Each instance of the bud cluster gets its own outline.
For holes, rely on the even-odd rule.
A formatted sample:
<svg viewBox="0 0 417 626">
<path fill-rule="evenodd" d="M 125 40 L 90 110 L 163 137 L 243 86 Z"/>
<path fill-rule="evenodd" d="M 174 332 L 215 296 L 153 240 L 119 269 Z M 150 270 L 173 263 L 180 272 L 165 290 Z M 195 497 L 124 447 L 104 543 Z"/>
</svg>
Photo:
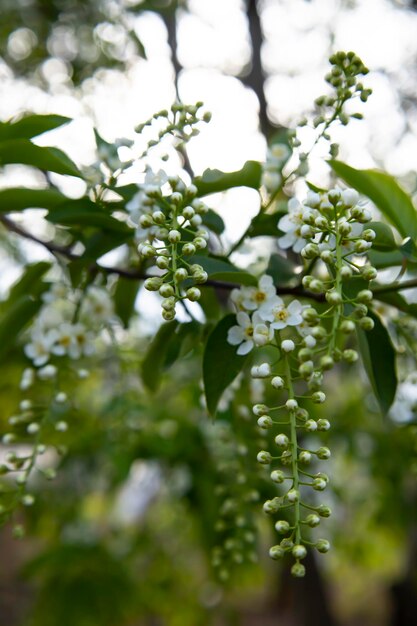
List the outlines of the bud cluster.
<svg viewBox="0 0 417 626">
<path fill-rule="evenodd" d="M 172 136 L 182 143 L 188 142 L 191 138 L 199 134 L 199 130 L 196 126 L 202 122 L 207 123 L 211 120 L 211 114 L 207 112 L 202 113 L 203 102 L 198 102 L 193 105 L 188 105 L 180 103 L 176 103 L 171 106 L 170 110 L 165 109 L 158 112 L 146 121 L 138 125 L 135 129 L 136 133 L 141 133 L 148 127 L 152 127 L 156 125 L 160 128 L 157 139 L 150 140 L 148 143 L 149 148 L 156 146 L 167 136 Z"/>
<path fill-rule="evenodd" d="M 330 516 L 330 509 L 324 504 L 315 504 L 315 494 L 327 488 L 329 477 L 314 467 L 320 461 L 327 461 L 332 455 L 327 445 L 314 444 L 314 438 L 330 429 L 330 420 L 315 415 L 309 406 L 324 404 L 326 397 L 322 389 L 325 372 L 341 361 L 352 363 L 358 359 L 357 352 L 344 344 L 357 325 L 364 330 L 373 330 L 373 318 L 366 314 L 373 295 L 367 284 L 376 277 L 376 270 L 363 260 L 376 234 L 366 225 L 371 219 L 371 213 L 360 204 L 357 192 L 351 189 L 334 188 L 322 193 L 309 192 L 304 203 L 289 201 L 289 213 L 280 220 L 278 225 L 284 235 L 277 240 L 282 249 L 291 248 L 305 260 L 306 270 L 301 285 L 324 305 L 319 309 L 296 300 L 286 303 L 277 294 L 269 276 L 261 277 L 258 288 L 244 287 L 232 293 L 232 299 L 238 310 L 237 325 L 229 329 L 228 342 L 238 346 L 238 354 L 244 354 L 258 346 L 273 345 L 279 352 L 273 367 L 269 362 L 261 362 L 251 367 L 251 377 L 267 384 L 267 395 L 275 398 L 272 402 L 254 404 L 253 410 L 258 426 L 269 438 L 267 446 L 256 455 L 260 466 L 271 466 L 270 478 L 280 489 L 277 495 L 264 503 L 264 513 L 278 517 L 274 528 L 284 538 L 271 548 L 271 557 L 276 559 L 290 551 L 296 560 L 292 571 L 295 576 L 304 576 L 304 567 L 301 562 L 305 555 L 307 546 L 315 546 L 318 551 L 325 552 L 331 547 L 325 538 L 312 542 L 304 536 L 304 530 L 318 526 L 322 517 Z M 291 520 L 286 519 L 292 510 Z"/>
<path fill-rule="evenodd" d="M 158 291 L 162 298 L 162 317 L 168 321 L 174 319 L 176 302 L 186 298 L 193 302 L 199 300 L 201 293 L 196 285 L 206 282 L 208 276 L 201 265 L 192 262 L 192 256 L 206 248 L 209 236 L 208 231 L 202 226 L 203 216 L 208 210 L 206 205 L 196 197 L 197 190 L 194 185 L 185 186 L 179 178 L 167 179 L 168 194 L 160 187 L 145 191 L 146 199 L 143 207 L 147 210 L 139 217 L 139 226 L 148 233 L 147 239 L 139 245 L 138 251 L 142 258 L 148 260 L 161 271 L 160 275 L 147 278 L 143 286 L 150 291 Z"/>
</svg>

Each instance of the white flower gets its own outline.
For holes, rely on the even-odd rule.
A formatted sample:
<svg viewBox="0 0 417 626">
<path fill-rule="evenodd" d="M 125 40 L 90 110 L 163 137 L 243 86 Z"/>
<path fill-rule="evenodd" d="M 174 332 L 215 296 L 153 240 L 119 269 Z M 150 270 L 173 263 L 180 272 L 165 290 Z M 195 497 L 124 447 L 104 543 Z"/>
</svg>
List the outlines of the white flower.
<svg viewBox="0 0 417 626">
<path fill-rule="evenodd" d="M 268 275 L 263 275 L 259 280 L 258 287 L 243 287 L 241 290 L 241 297 L 232 294 L 232 299 L 234 298 L 240 302 L 242 308 L 248 311 L 253 311 L 257 309 L 262 305 L 270 301 L 277 294 L 274 286 L 272 277 Z"/>
<path fill-rule="evenodd" d="M 46 333 L 37 328 L 35 328 L 31 335 L 31 341 L 24 346 L 24 351 L 27 357 L 32 360 L 35 366 L 41 366 L 47 363 L 51 352 L 54 340 L 54 336 L 50 332 Z"/>
<path fill-rule="evenodd" d="M 88 289 L 86 296 L 83 302 L 82 309 L 83 317 L 91 323 L 99 323 L 107 321 L 114 315 L 113 302 L 107 291 L 98 287 L 93 286 Z"/>
<path fill-rule="evenodd" d="M 300 252 L 307 242 L 301 235 L 301 228 L 305 222 L 304 222 L 307 212 L 315 214 L 313 210 L 302 206 L 296 198 L 291 198 L 288 203 L 288 213 L 280 219 L 277 225 L 279 230 L 285 233 L 282 237 L 278 238 L 278 245 L 283 249 L 292 248 L 296 254 Z"/>
<path fill-rule="evenodd" d="M 278 189 L 278 188 L 281 183 L 282 179 L 281 175 L 277 172 L 269 171 L 270 170 L 265 170 L 262 175 L 262 184 L 269 193 L 273 192 Z"/>
<path fill-rule="evenodd" d="M 287 353 L 292 351 L 295 349 L 295 345 L 293 341 L 288 339 L 281 342 L 281 348 L 284 352 L 288 352 Z"/>
<path fill-rule="evenodd" d="M 22 390 L 26 390 L 31 387 L 34 381 L 34 370 L 31 368 L 27 368 L 22 372 L 22 377 L 20 383 L 20 389 Z"/>
<path fill-rule="evenodd" d="M 286 144 L 282 143 L 276 143 L 271 145 L 267 152 L 267 158 L 266 167 L 267 169 L 278 168 L 282 165 L 287 161 L 289 157 L 291 152 L 289 148 Z"/>
<path fill-rule="evenodd" d="M 266 303 L 260 308 L 259 313 L 262 320 L 271 322 L 271 329 L 281 330 L 288 326 L 297 326 L 303 322 L 302 315 L 302 305 L 298 300 L 294 300 L 287 306 L 279 296 L 276 296 Z"/>
<path fill-rule="evenodd" d="M 230 328 L 228 332 L 227 340 L 229 344 L 239 346 L 236 354 L 243 355 L 247 354 L 252 350 L 255 345 L 264 345 L 273 338 L 273 331 L 266 326 L 259 317 L 257 313 L 253 314 L 252 321 L 248 314 L 242 311 L 237 313 L 236 317 L 238 324 Z"/>
<path fill-rule="evenodd" d="M 40 380 L 50 380 L 52 379 L 56 376 L 57 372 L 57 367 L 51 364 L 48 364 L 41 368 L 37 371 L 37 375 Z"/>
<path fill-rule="evenodd" d="M 342 191 L 341 192 L 341 198 L 345 206 L 349 207 L 353 207 L 357 204 L 359 199 L 359 195 L 357 191 L 349 188 Z"/>
</svg>

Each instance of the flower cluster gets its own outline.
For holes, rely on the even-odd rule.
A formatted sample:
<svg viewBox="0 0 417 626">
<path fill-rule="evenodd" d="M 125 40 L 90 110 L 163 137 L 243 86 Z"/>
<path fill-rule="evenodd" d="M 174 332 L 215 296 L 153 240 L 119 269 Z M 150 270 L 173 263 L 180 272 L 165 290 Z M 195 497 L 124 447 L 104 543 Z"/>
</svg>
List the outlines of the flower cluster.
<svg viewBox="0 0 417 626">
<path fill-rule="evenodd" d="M 251 377 L 267 382 L 267 395 L 278 396 L 270 403 L 257 403 L 252 408 L 260 429 L 269 433 L 268 449 L 261 450 L 256 458 L 261 465 L 275 465 L 270 474 L 273 483 L 289 487 L 263 504 L 265 513 L 280 517 L 275 523 L 275 530 L 285 537 L 269 551 L 275 560 L 290 551 L 294 557 L 293 576 L 304 576 L 305 569 L 301 561 L 306 555 L 307 546 L 313 546 L 320 552 L 327 552 L 331 544 L 323 538 L 312 543 L 303 533 L 303 529 L 319 525 L 321 518 L 330 516 L 330 509 L 324 504 L 315 504 L 308 492 L 307 486 L 314 492 L 325 491 L 329 479 L 325 473 L 307 470 L 309 465 L 330 458 L 331 454 L 327 446 L 310 444 L 311 437 L 329 429 L 330 422 L 311 413 L 311 406 L 325 402 L 325 394 L 322 390 L 324 373 L 341 360 L 351 364 L 358 359 L 357 351 L 345 347 L 346 337 L 358 326 L 365 330 L 372 330 L 374 322 L 367 308 L 373 297 L 367 283 L 376 277 L 376 269 L 365 262 L 363 256 L 371 246 L 376 233 L 364 225 L 371 220 L 371 213 L 359 203 L 355 190 L 334 188 L 325 193 L 310 192 L 304 203 L 289 202 L 289 214 L 279 220 L 279 229 L 286 233 L 277 240 L 282 249 L 294 248 L 307 263 L 301 286 L 321 303 L 320 308 L 302 304 L 297 299 L 286 302 L 277 294 L 270 277 L 262 276 L 258 288 L 244 287 L 231 293 L 237 312 L 237 324 L 229 330 L 228 343 L 238 346 L 238 354 L 245 354 L 255 347 L 274 346 L 278 356 L 273 364 L 265 361 L 251 367 Z M 291 519 L 285 518 L 292 511 Z"/>
<path fill-rule="evenodd" d="M 194 185 L 185 186 L 179 178 L 166 178 L 160 172 L 155 185 L 155 177 L 143 187 L 135 201 L 142 205 L 131 205 L 130 210 L 138 208 L 142 213 L 139 219 L 139 226 L 147 231 L 147 239 L 138 245 L 141 258 L 151 260 L 161 273 L 146 280 L 144 286 L 148 291 L 158 291 L 163 298 L 162 305 L 162 315 L 165 320 L 172 320 L 175 316 L 175 306 L 178 301 L 186 298 L 191 301 L 198 301 L 202 292 L 194 285 L 206 282 L 208 276 L 201 265 L 192 262 L 193 255 L 206 248 L 209 235 L 207 230 L 202 226 L 203 216 L 208 210 L 207 206 L 196 197 L 197 190 Z"/>
<path fill-rule="evenodd" d="M 24 369 L 20 383 L 20 388 L 24 395 L 17 412 L 7 419 L 11 430 L 3 435 L 2 444 L 10 448 L 0 469 L 0 474 L 8 478 L 8 483 L 0 502 L 0 521 L 10 518 L 18 505 L 30 506 L 34 501 L 34 496 L 26 490 L 30 477 L 36 471 L 48 479 L 55 478 L 55 472 L 48 449 L 47 442 L 53 442 L 57 450 L 61 452 L 60 435 L 68 430 L 67 414 L 73 409 L 71 400 L 62 387 L 69 376 L 75 375 L 78 380 L 88 377 L 88 370 L 81 368 L 72 371 L 66 365 L 68 357 L 70 362 L 93 354 L 97 336 L 114 315 L 112 300 L 106 289 L 92 285 L 83 292 L 78 293 L 62 283 L 54 283 L 43 296 L 44 303 L 37 318 L 29 330 L 24 350 L 25 355 L 33 365 Z M 24 531 L 18 524 L 15 528 L 17 535 Z"/>
</svg>

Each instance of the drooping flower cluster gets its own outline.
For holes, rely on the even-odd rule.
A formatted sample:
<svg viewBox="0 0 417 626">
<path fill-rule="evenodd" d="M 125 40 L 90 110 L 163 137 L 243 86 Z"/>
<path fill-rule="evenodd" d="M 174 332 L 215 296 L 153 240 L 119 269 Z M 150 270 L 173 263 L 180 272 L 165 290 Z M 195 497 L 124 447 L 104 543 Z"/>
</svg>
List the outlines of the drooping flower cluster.
<svg viewBox="0 0 417 626">
<path fill-rule="evenodd" d="M 208 276 L 200 264 L 191 262 L 193 255 L 206 248 L 209 235 L 207 230 L 202 226 L 203 216 L 208 210 L 205 204 L 196 197 L 197 190 L 194 185 L 185 186 L 179 178 L 166 178 L 158 173 L 157 181 L 162 184 L 148 183 L 139 193 L 138 203 L 142 199 L 142 205 L 138 208 L 142 213 L 139 219 L 139 226 L 147 232 L 147 238 L 138 248 L 141 258 L 150 260 L 160 271 L 160 275 L 148 278 L 143 285 L 150 291 L 158 291 L 163 298 L 162 305 L 162 315 L 165 320 L 172 320 L 175 316 L 175 306 L 178 301 L 186 298 L 191 301 L 198 301 L 202 292 L 194 285 L 206 282 Z"/>
<path fill-rule="evenodd" d="M 269 345 L 277 349 L 277 359 L 272 363 L 265 361 L 251 367 L 251 377 L 269 382 L 267 396 L 275 396 L 271 403 L 255 403 L 253 411 L 260 429 L 269 433 L 269 448 L 259 451 L 257 458 L 261 465 L 274 465 L 270 475 L 272 482 L 278 485 L 289 484 L 288 488 L 264 503 L 264 512 L 275 517 L 280 512 L 282 517 L 275 522 L 275 530 L 285 538 L 270 549 L 271 558 L 277 559 L 290 551 L 294 557 L 293 576 L 304 576 L 305 569 L 300 561 L 306 556 L 307 545 L 314 545 L 319 552 L 327 552 L 331 544 L 323 538 L 312 543 L 303 533 L 303 528 L 318 526 L 321 518 L 330 516 L 330 509 L 324 504 L 316 504 L 306 488 L 318 492 L 326 489 L 329 479 L 325 473 L 304 469 L 310 464 L 330 458 L 330 450 L 325 446 L 314 447 L 310 442 L 311 436 L 330 429 L 330 422 L 323 418 L 316 419 L 304 405 L 322 404 L 326 399 L 322 388 L 324 373 L 340 361 L 351 363 L 358 359 L 357 351 L 345 347 L 345 338 L 358 326 L 364 330 L 372 330 L 374 323 L 366 308 L 373 298 L 366 284 L 376 277 L 376 270 L 364 261 L 363 256 L 371 246 L 376 233 L 363 225 L 371 219 L 371 213 L 358 203 L 358 195 L 355 191 L 335 188 L 325 193 L 310 192 L 304 203 L 289 202 L 289 212 L 277 225 L 286 234 L 277 240 L 282 249 L 292 248 L 301 254 L 310 270 L 302 279 L 303 288 L 322 303 L 320 310 L 296 300 L 285 301 L 277 295 L 270 276 L 262 276 L 258 288 L 244 287 L 233 292 L 231 298 L 237 309 L 237 324 L 228 331 L 228 343 L 238 346 L 238 354 L 246 354 L 254 348 Z"/>
<path fill-rule="evenodd" d="M 70 375 L 82 380 L 89 375 L 85 368 L 67 368 L 68 363 L 90 356 L 95 351 L 95 343 L 103 328 L 109 324 L 114 316 L 113 302 L 106 289 L 92 285 L 82 293 L 73 290 L 63 283 L 54 283 L 43 296 L 44 303 L 37 318 L 28 331 L 24 352 L 33 365 L 24 369 L 20 383 L 20 389 L 24 395 L 17 412 L 8 419 L 10 430 L 2 436 L 2 444 L 10 448 L 6 454 L 4 464 L 0 466 L 0 474 L 12 478 L 6 491 L 0 499 L 0 521 L 10 518 L 18 505 L 32 506 L 35 497 L 27 489 L 30 477 L 35 470 L 49 480 L 55 478 L 55 469 L 46 458 L 50 440 L 60 450 L 58 433 L 65 433 L 68 428 L 67 414 L 73 409 L 71 399 L 65 391 L 65 383 Z M 19 525 L 14 527 L 16 534 L 22 534 L 23 528 Z"/>
<path fill-rule="evenodd" d="M 269 193 L 274 193 L 280 186 L 282 182 L 282 169 L 287 162 L 291 155 L 291 151 L 289 147 L 286 143 L 274 143 L 268 148 L 266 160 L 263 169 L 262 180 L 262 184 Z"/>
</svg>

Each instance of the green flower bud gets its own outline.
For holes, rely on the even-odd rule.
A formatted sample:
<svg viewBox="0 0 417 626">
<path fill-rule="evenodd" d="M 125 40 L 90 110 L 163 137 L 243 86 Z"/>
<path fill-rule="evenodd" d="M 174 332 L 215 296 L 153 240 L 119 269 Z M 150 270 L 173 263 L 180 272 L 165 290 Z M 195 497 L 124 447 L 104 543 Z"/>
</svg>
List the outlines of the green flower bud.
<svg viewBox="0 0 417 626">
<path fill-rule="evenodd" d="M 314 365 L 313 361 L 306 361 L 300 365 L 298 369 L 301 376 L 306 379 L 313 373 L 314 369 Z"/>
<path fill-rule="evenodd" d="M 308 432 L 315 432 L 317 429 L 318 428 L 316 420 L 310 419 L 305 422 L 304 426 Z"/>
<path fill-rule="evenodd" d="M 377 278 L 377 269 L 371 266 L 364 266 L 361 271 L 362 276 L 365 280 L 369 281 L 373 280 Z"/>
<path fill-rule="evenodd" d="M 187 243 L 182 246 L 182 254 L 189 256 L 195 254 L 196 250 L 195 246 L 191 243 Z"/>
<path fill-rule="evenodd" d="M 156 251 L 154 247 L 149 244 L 143 244 L 139 249 L 139 253 L 145 258 L 151 258 L 155 256 L 156 255 Z"/>
<path fill-rule="evenodd" d="M 362 303 L 358 303 L 355 307 L 353 314 L 357 319 L 363 318 L 367 314 L 368 310 L 367 306 L 366 305 Z"/>
<path fill-rule="evenodd" d="M 272 500 L 268 500 L 264 502 L 263 507 L 263 511 L 268 514 L 274 514 L 278 512 L 280 504 L 280 502 L 279 498 L 275 498 Z"/>
<path fill-rule="evenodd" d="M 173 229 L 168 232 L 168 237 L 169 242 L 174 244 L 180 242 L 181 238 L 181 232 L 175 229 Z"/>
<path fill-rule="evenodd" d="M 327 540 L 323 539 L 319 539 L 315 545 L 316 548 L 319 552 L 324 553 L 328 552 L 330 549 L 330 544 Z"/>
<path fill-rule="evenodd" d="M 298 355 L 299 360 L 304 363 L 310 361 L 313 355 L 312 349 L 308 348 L 303 348 L 299 350 Z"/>
<path fill-rule="evenodd" d="M 317 312 L 314 308 L 310 307 L 308 308 L 303 310 L 302 315 L 303 319 L 310 325 L 314 325 L 317 323 L 318 319 L 318 314 Z M 312 281 L 309 282 L 309 283 L 310 287 Z"/>
<path fill-rule="evenodd" d="M 358 360 L 358 354 L 356 350 L 351 349 L 347 349 L 343 351 L 343 358 L 346 362 L 351 363 L 353 363 Z M 370 319 L 368 318 L 361 318 L 364 319 Z"/>
<path fill-rule="evenodd" d="M 195 216 L 195 212 L 194 208 L 190 206 L 186 206 L 182 211 L 182 214 L 184 218 L 188 220 Z"/>
<path fill-rule="evenodd" d="M 153 224 L 153 220 L 151 216 L 147 214 L 145 214 L 141 216 L 139 220 L 139 223 L 142 228 L 148 228 L 152 226 Z"/>
<path fill-rule="evenodd" d="M 317 509 L 317 511 L 320 517 L 322 517 L 327 518 L 331 516 L 332 511 L 331 511 L 330 507 L 329 507 L 325 505 L 320 505 Z"/>
<path fill-rule="evenodd" d="M 174 295 L 174 288 L 169 284 L 162 284 L 160 288 L 159 289 L 159 293 L 162 297 L 167 298 Z"/>
<path fill-rule="evenodd" d="M 164 256 L 158 256 L 155 262 L 158 268 L 161 269 L 168 269 L 170 263 L 168 258 Z"/>
<path fill-rule="evenodd" d="M 189 300 L 193 302 L 199 300 L 201 296 L 201 292 L 198 288 L 194 287 L 190 287 L 186 292 L 186 295 Z"/>
<path fill-rule="evenodd" d="M 271 454 L 267 451 L 263 450 L 257 454 L 257 459 L 258 463 L 265 465 L 270 464 L 272 460 Z"/>
<path fill-rule="evenodd" d="M 265 415 L 258 418 L 257 423 L 259 427 L 266 430 L 266 429 L 270 429 L 273 425 L 273 423 L 272 419 L 269 415 Z"/>
<path fill-rule="evenodd" d="M 275 545 L 270 548 L 269 553 L 270 558 L 277 560 L 281 559 L 285 554 L 285 553 L 284 549 L 280 546 L 279 545 Z"/>
<path fill-rule="evenodd" d="M 356 297 L 357 301 L 363 303 L 368 304 L 372 301 L 373 297 L 373 295 L 372 291 L 365 289 L 366 290 L 361 290 L 357 295 Z"/>
<path fill-rule="evenodd" d="M 343 280 L 347 280 L 351 278 L 353 273 L 351 269 L 351 268 L 346 265 L 343 265 L 340 270 L 340 275 Z"/>
<path fill-rule="evenodd" d="M 206 248 L 207 246 L 207 242 L 204 238 L 200 237 L 196 237 L 193 242 L 194 245 L 197 250 Z"/>
<path fill-rule="evenodd" d="M 326 292 L 325 297 L 329 304 L 334 305 L 338 305 L 342 303 L 342 298 L 341 294 L 336 291 L 331 290 L 333 291 L 330 291 Z"/>
<path fill-rule="evenodd" d="M 283 471 L 279 470 L 274 470 L 273 472 L 272 470 L 270 477 L 272 481 L 278 484 L 279 484 L 283 483 L 285 479 L 285 475 Z"/>
<path fill-rule="evenodd" d="M 291 569 L 291 575 L 297 578 L 301 578 L 305 576 L 305 566 L 300 563 L 295 563 Z"/>
<path fill-rule="evenodd" d="M 156 224 L 160 224 L 164 223 L 166 218 L 165 217 L 164 213 L 161 211 L 155 211 L 152 215 L 153 220 Z"/>
<path fill-rule="evenodd" d="M 301 251 L 301 255 L 306 259 L 312 259 L 317 257 L 320 253 L 319 249 L 317 245 L 318 244 L 308 243 Z"/>
<path fill-rule="evenodd" d="M 288 551 L 293 549 L 294 543 L 290 538 L 285 538 L 280 542 L 280 546 L 283 550 Z"/>
<path fill-rule="evenodd" d="M 320 447 L 316 452 L 317 457 L 322 460 L 326 460 L 330 458 L 331 454 L 329 448 L 322 446 L 324 447 Z"/>
<path fill-rule="evenodd" d="M 161 303 L 162 308 L 166 311 L 170 311 L 173 309 L 175 309 L 175 297 L 173 296 L 169 296 L 169 297 L 164 299 Z"/>
<path fill-rule="evenodd" d="M 374 230 L 370 229 L 367 229 L 363 231 L 362 236 L 364 240 L 368 242 L 372 242 L 376 237 L 376 234 Z"/>
<path fill-rule="evenodd" d="M 327 482 L 321 478 L 315 478 L 313 481 L 312 486 L 314 490 L 319 491 L 324 491 L 327 486 Z"/>
<path fill-rule="evenodd" d="M 274 376 L 271 381 L 271 385 L 276 389 L 282 389 L 284 386 L 284 380 L 279 376 Z"/>
<path fill-rule="evenodd" d="M 325 402 L 326 398 L 326 397 L 325 393 L 321 391 L 317 391 L 312 394 L 312 398 L 311 398 L 314 403 L 321 404 Z"/>
<path fill-rule="evenodd" d="M 290 524 L 285 520 L 280 520 L 275 523 L 275 528 L 278 533 L 282 534 L 286 534 L 289 532 L 290 528 Z"/>
<path fill-rule="evenodd" d="M 326 431 L 330 429 L 330 422 L 326 419 L 324 419 L 320 418 L 317 422 L 317 426 L 319 431 Z"/>
<path fill-rule="evenodd" d="M 262 404 L 257 404 L 253 406 L 253 409 L 252 409 L 255 416 L 260 417 L 260 416 L 268 414 L 269 410 L 269 409 L 266 405 Z"/>
<path fill-rule="evenodd" d="M 311 454 L 309 451 L 301 451 L 298 457 L 299 462 L 302 463 L 307 464 L 311 462 L 312 455 Z"/>
<path fill-rule="evenodd" d="M 367 331 L 371 331 L 374 327 L 374 322 L 372 318 L 368 317 L 364 317 L 359 320 L 359 325 L 363 330 Z"/>
<path fill-rule="evenodd" d="M 198 284 L 201 284 L 206 282 L 208 280 L 208 276 L 207 272 L 203 271 L 196 273 L 193 274 L 194 281 Z"/>
<path fill-rule="evenodd" d="M 307 553 L 307 551 L 304 545 L 298 544 L 293 547 L 292 551 L 292 555 L 297 559 L 302 559 L 306 557 Z"/>
<path fill-rule="evenodd" d="M 186 269 L 184 268 L 180 268 L 176 270 L 174 274 L 174 279 L 176 282 L 180 282 L 184 280 L 188 277 L 188 273 Z"/>
<path fill-rule="evenodd" d="M 323 341 L 327 337 L 327 333 L 326 329 L 322 326 L 317 326 L 312 329 L 311 333 L 315 339 L 319 341 Z"/>
<path fill-rule="evenodd" d="M 314 514 L 310 514 L 306 517 L 305 521 L 307 525 L 311 527 L 315 527 L 319 525 L 320 523 L 320 518 L 318 515 Z"/>
<path fill-rule="evenodd" d="M 289 443 L 289 440 L 286 434 L 280 434 L 275 437 L 275 441 L 276 445 L 280 447 L 287 448 Z"/>
<path fill-rule="evenodd" d="M 158 291 L 162 284 L 162 279 L 158 277 L 151 277 L 147 279 L 146 279 L 144 283 L 145 290 L 146 289 L 150 291 Z"/>
<path fill-rule="evenodd" d="M 172 321 L 175 317 L 175 310 L 163 310 L 162 312 L 162 316 L 165 321 Z"/>
<path fill-rule="evenodd" d="M 332 369 L 334 365 L 334 361 L 332 357 L 329 355 L 325 355 L 320 358 L 320 365 L 323 370 L 328 370 Z"/>
<path fill-rule="evenodd" d="M 299 491 L 293 488 L 291 489 L 290 489 L 286 495 L 287 500 L 292 503 L 298 502 L 300 498 L 300 494 Z"/>
</svg>

